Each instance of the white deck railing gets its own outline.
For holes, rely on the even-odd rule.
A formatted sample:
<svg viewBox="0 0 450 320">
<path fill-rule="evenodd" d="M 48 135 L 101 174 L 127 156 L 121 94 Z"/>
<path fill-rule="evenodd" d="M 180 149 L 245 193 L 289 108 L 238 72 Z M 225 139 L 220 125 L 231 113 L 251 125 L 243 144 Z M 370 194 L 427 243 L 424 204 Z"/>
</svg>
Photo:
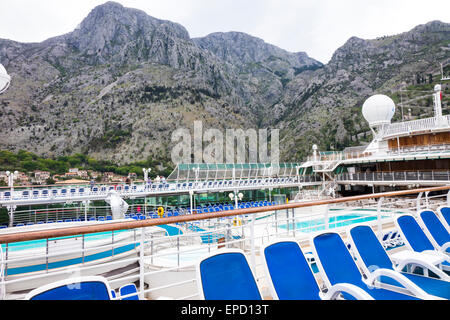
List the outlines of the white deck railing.
<svg viewBox="0 0 450 320">
<path fill-rule="evenodd" d="M 442 116 L 441 121 L 436 117 L 427 118 L 405 122 L 395 123 L 389 125 L 384 129 L 383 134 L 384 137 L 395 135 L 403 134 L 407 134 L 412 132 L 429 130 L 445 128 L 450 128 L 450 115 L 445 115 L 447 116 Z"/>
<path fill-rule="evenodd" d="M 116 243 L 112 237 L 111 242 L 99 247 L 106 251 L 128 243 L 138 248 L 135 255 L 112 261 L 104 261 L 101 266 L 111 268 L 123 266 L 124 263 L 131 265 L 138 263 L 135 267 L 119 270 L 107 277 L 112 288 L 116 289 L 125 283 L 135 282 L 139 284 L 138 293 L 141 298 L 155 299 L 164 298 L 187 300 L 198 298 L 194 263 L 202 256 L 223 247 L 243 249 L 250 258 L 251 266 L 261 287 L 267 286 L 261 262 L 257 253 L 261 246 L 278 237 L 292 237 L 297 239 L 303 246 L 307 245 L 311 231 L 332 229 L 342 233 L 348 224 L 361 223 L 361 219 L 350 215 L 338 222 L 328 219 L 357 207 L 359 213 L 361 208 L 367 209 L 363 216 L 365 223 L 371 224 L 380 238 L 392 231 L 392 218 L 405 212 L 414 213 L 422 207 L 432 208 L 447 203 L 443 200 L 422 198 L 425 189 L 407 191 L 413 194 L 421 192 L 418 198 L 406 198 L 389 201 L 389 197 L 407 193 L 403 192 L 370 195 L 306 203 L 292 203 L 288 205 L 278 206 L 279 210 L 248 214 L 206 218 L 200 214 L 201 219 L 195 221 L 195 217 L 179 218 L 179 222 L 176 226 L 183 229 L 184 233 L 170 236 L 151 233 L 152 227 L 133 227 L 134 236 L 126 242 Z M 1 283 L 4 294 L 3 299 L 21 299 L 25 296 L 23 292 L 10 293 L 10 288 L 21 283 L 34 281 L 53 282 L 55 278 L 66 278 L 82 274 L 99 274 L 99 264 L 88 262 L 65 268 L 46 269 L 42 274 L 27 274 L 14 278 L 8 277 L 8 268 L 15 263 L 27 261 L 29 257 L 13 258 L 7 253 L 13 247 L 4 242 L 5 236 L 0 236 L 0 243 L 3 243 L 5 259 L 1 261 L 5 271 Z M 71 248 L 72 251 L 40 253 L 41 258 L 53 261 L 63 254 L 74 253 L 84 256 L 100 248 L 85 248 L 80 241 L 80 248 Z M 173 223 L 177 220 L 161 220 L 160 224 Z M 310 264 L 314 262 L 314 256 L 308 256 Z M 427 190 L 441 190 L 445 192 L 444 188 L 432 188 Z M 323 207 L 316 207 L 312 204 L 319 204 Z M 324 202 L 330 205 L 324 207 Z M 76 231 L 69 231 L 75 235 Z M 62 231 L 67 233 L 69 229 Z"/>
<path fill-rule="evenodd" d="M 425 183 L 433 182 L 440 183 L 443 185 L 450 183 L 450 171 L 436 171 L 432 170 L 430 171 L 408 171 L 386 172 L 373 172 L 351 173 L 345 173 L 337 175 L 336 180 L 338 182 L 352 182 L 361 181 L 366 183 L 375 182 L 392 182 Z"/>
</svg>

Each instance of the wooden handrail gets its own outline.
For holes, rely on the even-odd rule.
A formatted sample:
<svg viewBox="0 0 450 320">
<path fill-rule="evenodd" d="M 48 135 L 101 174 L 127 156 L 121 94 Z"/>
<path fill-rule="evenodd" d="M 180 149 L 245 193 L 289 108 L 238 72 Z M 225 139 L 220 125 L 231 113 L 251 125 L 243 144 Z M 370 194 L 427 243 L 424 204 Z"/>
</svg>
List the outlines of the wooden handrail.
<svg viewBox="0 0 450 320">
<path fill-rule="evenodd" d="M 424 192 L 443 191 L 450 190 L 450 185 L 445 186 L 397 191 L 373 194 L 367 194 L 363 195 L 323 200 L 317 200 L 262 207 L 256 207 L 212 213 L 193 214 L 175 217 L 151 219 L 147 220 L 124 222 L 113 222 L 96 225 L 45 230 L 35 231 L 19 232 L 0 235 L 0 244 L 28 241 L 51 238 L 65 237 L 69 236 L 121 230 L 125 230 L 162 225 L 227 217 L 241 215 L 253 214 L 278 210 L 282 210 L 320 205 L 332 204 L 369 199 L 374 199 L 386 197 L 400 196 Z"/>
</svg>

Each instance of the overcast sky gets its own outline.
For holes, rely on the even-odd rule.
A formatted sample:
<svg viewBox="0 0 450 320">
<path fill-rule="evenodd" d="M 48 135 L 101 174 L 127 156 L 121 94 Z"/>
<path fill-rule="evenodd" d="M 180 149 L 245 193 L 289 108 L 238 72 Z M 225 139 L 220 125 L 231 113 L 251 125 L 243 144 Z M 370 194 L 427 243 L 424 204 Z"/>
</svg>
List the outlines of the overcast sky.
<svg viewBox="0 0 450 320">
<path fill-rule="evenodd" d="M 257 37 L 291 52 L 304 51 L 310 56 L 322 62 L 327 63 L 336 49 L 342 45 L 352 36 L 368 39 L 405 32 L 420 24 L 435 20 L 450 23 L 450 1 L 446 0 L 116 0 L 122 5 L 143 10 L 151 16 L 180 23 L 187 29 L 192 37 L 204 36 L 212 32 L 241 31 Z M 107 1 L 105 0 L 15 0 L 11 1 L 1 0 L 0 5 L 0 38 L 9 39 L 22 42 L 37 42 L 72 31 L 94 7 Z"/>
</svg>

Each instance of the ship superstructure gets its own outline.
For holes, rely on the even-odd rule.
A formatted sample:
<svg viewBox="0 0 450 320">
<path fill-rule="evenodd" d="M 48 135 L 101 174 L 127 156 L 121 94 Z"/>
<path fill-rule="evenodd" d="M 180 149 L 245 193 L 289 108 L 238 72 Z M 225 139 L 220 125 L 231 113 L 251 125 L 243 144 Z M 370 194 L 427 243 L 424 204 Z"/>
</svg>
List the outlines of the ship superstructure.
<svg viewBox="0 0 450 320">
<path fill-rule="evenodd" d="M 351 147 L 339 152 L 321 152 L 317 150 L 317 146 L 313 146 L 313 155 L 309 157 L 307 161 L 301 165 L 300 173 L 313 172 L 321 175 L 341 193 L 364 193 L 378 191 L 382 192 L 387 191 L 408 188 L 445 185 L 450 183 L 450 115 L 442 115 L 442 86 L 439 84 L 434 87 L 433 99 L 434 103 L 434 116 L 416 120 L 391 123 L 395 110 L 395 104 L 392 99 L 384 95 L 375 95 L 366 100 L 362 108 L 363 117 L 368 121 L 374 138 L 368 145 L 359 147 Z"/>
</svg>

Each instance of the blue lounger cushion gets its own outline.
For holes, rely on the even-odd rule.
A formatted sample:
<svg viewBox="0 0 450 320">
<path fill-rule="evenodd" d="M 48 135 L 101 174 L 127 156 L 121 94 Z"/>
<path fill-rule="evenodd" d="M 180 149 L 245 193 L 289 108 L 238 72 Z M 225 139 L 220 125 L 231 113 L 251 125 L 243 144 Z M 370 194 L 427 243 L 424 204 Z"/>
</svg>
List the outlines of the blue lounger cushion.
<svg viewBox="0 0 450 320">
<path fill-rule="evenodd" d="M 394 270 L 392 261 L 389 257 L 373 231 L 369 226 L 354 226 L 350 231 L 350 235 L 354 243 L 354 247 L 358 252 L 361 259 L 367 269 L 371 272 L 378 268 L 381 268 Z M 400 273 L 410 280 L 429 294 L 447 299 L 450 299 L 450 282 L 440 280 L 413 274 L 402 272 Z M 392 279 L 387 277 L 381 277 L 380 281 L 384 283 L 396 286 L 401 286 L 399 283 Z"/>
<path fill-rule="evenodd" d="M 434 246 L 427 237 L 426 235 L 415 220 L 413 216 L 405 215 L 397 218 L 397 222 L 403 233 L 408 242 L 414 251 L 421 252 L 427 250 L 435 250 Z"/>
<path fill-rule="evenodd" d="M 71 285 L 63 285 L 59 287 L 54 288 L 34 296 L 29 300 L 110 300 L 109 292 L 107 287 L 101 282 L 91 281 L 93 282 L 84 282 L 78 283 Z"/>
<path fill-rule="evenodd" d="M 339 235 L 335 233 L 324 233 L 314 238 L 313 241 L 314 248 L 316 252 L 316 257 L 320 260 L 320 264 L 324 271 L 331 285 L 334 285 L 340 283 L 350 283 L 364 290 L 376 300 L 417 300 L 417 298 L 411 296 L 388 290 L 379 288 L 369 288 L 362 280 L 362 276 L 353 258 Z M 345 299 L 352 299 L 354 298 L 346 294 L 343 294 Z"/>
<path fill-rule="evenodd" d="M 440 209 L 442 216 L 450 227 L 450 207 L 444 207 Z"/>
<path fill-rule="evenodd" d="M 312 271 L 298 244 L 294 242 L 287 241 L 285 242 L 279 242 L 266 247 L 264 250 L 264 254 L 270 276 L 277 295 L 280 300 L 320 300 L 320 290 L 315 279 Z"/>
<path fill-rule="evenodd" d="M 225 252 L 210 257 L 200 262 L 199 269 L 204 298 L 207 300 L 262 300 L 261 296 L 252 272 L 243 253 L 231 252 Z"/>
<path fill-rule="evenodd" d="M 429 232 L 438 245 L 442 246 L 450 242 L 450 234 L 433 211 L 423 211 L 419 214 L 422 220 Z M 450 252 L 450 248 L 447 248 L 446 252 Z"/>
<path fill-rule="evenodd" d="M 403 234 L 405 239 L 409 244 L 412 250 L 418 252 L 422 252 L 426 250 L 432 251 L 436 249 L 435 248 L 427 236 L 413 216 L 409 215 L 400 216 L 396 221 Z M 441 265 L 446 269 L 450 269 L 450 262 L 445 261 Z"/>
<path fill-rule="evenodd" d="M 133 293 L 137 293 L 137 289 L 135 285 L 133 284 L 123 285 L 119 290 L 121 298 L 122 296 L 125 296 Z M 123 300 L 139 300 L 139 296 L 137 294 L 135 295 L 123 298 L 120 299 Z"/>
</svg>

